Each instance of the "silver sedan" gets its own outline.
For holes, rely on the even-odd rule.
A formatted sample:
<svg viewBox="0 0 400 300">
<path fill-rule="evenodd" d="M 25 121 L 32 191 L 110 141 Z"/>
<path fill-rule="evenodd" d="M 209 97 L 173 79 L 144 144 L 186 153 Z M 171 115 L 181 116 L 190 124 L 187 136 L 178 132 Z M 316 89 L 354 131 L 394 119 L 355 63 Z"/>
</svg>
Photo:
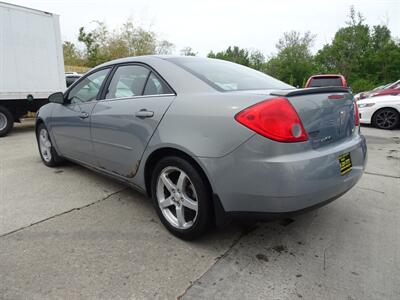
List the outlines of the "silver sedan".
<svg viewBox="0 0 400 300">
<path fill-rule="evenodd" d="M 339 87 L 296 89 L 263 73 L 227 61 L 193 57 L 145 56 L 115 60 L 96 67 L 72 85 L 64 94 L 56 93 L 49 97 L 50 103 L 41 108 L 37 116 L 36 131 L 40 154 L 45 166 L 54 167 L 67 159 L 117 179 L 149 195 L 161 220 L 167 229 L 180 238 L 192 239 L 202 234 L 213 225 L 221 224 L 235 216 L 265 217 L 286 215 L 321 206 L 337 198 L 353 187 L 363 174 L 366 161 L 366 143 L 359 130 L 359 116 L 352 96 L 347 89 Z"/>
</svg>

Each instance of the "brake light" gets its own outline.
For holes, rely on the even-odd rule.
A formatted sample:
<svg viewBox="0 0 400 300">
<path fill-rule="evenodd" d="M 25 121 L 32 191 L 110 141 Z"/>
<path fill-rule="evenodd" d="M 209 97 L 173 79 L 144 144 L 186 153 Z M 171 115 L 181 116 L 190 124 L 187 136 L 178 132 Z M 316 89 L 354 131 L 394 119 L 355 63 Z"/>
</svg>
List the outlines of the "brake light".
<svg viewBox="0 0 400 300">
<path fill-rule="evenodd" d="M 333 100 L 337 100 L 346 98 L 343 96 L 345 95 L 332 95 L 328 96 L 328 99 Z"/>
<path fill-rule="evenodd" d="M 360 120 L 358 106 L 354 100 L 353 104 L 354 108 L 354 112 L 355 126 L 359 126 L 360 124 Z"/>
<path fill-rule="evenodd" d="M 308 136 L 300 119 L 296 111 L 286 98 L 274 98 L 272 99 L 266 100 L 249 107 L 236 114 L 235 118 L 238 122 L 263 136 L 276 141 L 289 143 L 294 142 L 308 141 Z"/>
</svg>

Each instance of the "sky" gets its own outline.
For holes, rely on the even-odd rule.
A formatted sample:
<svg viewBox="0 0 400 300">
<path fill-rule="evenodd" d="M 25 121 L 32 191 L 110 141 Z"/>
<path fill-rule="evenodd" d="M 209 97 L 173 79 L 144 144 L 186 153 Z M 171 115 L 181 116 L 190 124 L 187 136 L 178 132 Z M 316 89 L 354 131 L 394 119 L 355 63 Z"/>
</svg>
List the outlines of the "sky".
<svg viewBox="0 0 400 300">
<path fill-rule="evenodd" d="M 272 1 L 262 0 L 170 0 L 166 1 L 158 0 L 52 0 L 10 0 L 6 2 L 51 12 L 60 15 L 61 35 L 63 40 L 76 42 L 79 28 L 83 26 L 89 29 L 95 27 L 94 20 L 104 21 L 112 29 L 117 28 L 129 19 L 133 20 L 136 24 L 155 31 L 159 39 L 165 39 L 175 44 L 174 54 L 179 54 L 182 48 L 189 46 L 200 56 L 206 56 L 211 49 L 215 52 L 226 49 L 230 44 L 250 49 L 258 49 L 268 57 L 276 52 L 275 45 L 284 32 L 294 30 L 302 32 L 310 31 L 317 36 L 312 50 L 315 52 L 325 44 L 330 42 L 338 28 L 344 26 L 352 4 L 365 17 L 367 25 L 387 25 L 395 37 L 400 38 L 400 0 L 304 0 L 300 1 L 292 0 L 276 0 Z"/>
</svg>

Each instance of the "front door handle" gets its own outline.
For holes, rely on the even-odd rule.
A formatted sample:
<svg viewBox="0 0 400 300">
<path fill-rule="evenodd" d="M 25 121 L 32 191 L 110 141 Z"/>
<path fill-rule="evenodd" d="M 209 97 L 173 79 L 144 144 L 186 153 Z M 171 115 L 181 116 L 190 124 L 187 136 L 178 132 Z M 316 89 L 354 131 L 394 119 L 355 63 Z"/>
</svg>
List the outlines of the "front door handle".
<svg viewBox="0 0 400 300">
<path fill-rule="evenodd" d="M 82 112 L 79 117 L 82 119 L 85 119 L 89 117 L 89 114 L 85 112 Z"/>
<path fill-rule="evenodd" d="M 149 111 L 145 109 L 141 109 L 141 110 L 136 112 L 135 115 L 136 117 L 141 118 L 150 118 L 154 116 L 154 112 L 153 111 Z"/>
</svg>

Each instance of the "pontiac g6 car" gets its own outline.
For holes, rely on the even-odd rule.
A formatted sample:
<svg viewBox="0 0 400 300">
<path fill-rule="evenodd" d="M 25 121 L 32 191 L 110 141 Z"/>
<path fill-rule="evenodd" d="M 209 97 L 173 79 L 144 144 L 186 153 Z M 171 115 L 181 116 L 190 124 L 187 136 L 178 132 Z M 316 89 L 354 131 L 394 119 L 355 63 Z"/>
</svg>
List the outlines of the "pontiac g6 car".
<svg viewBox="0 0 400 300">
<path fill-rule="evenodd" d="M 191 239 L 203 234 L 210 226 L 232 216 L 278 216 L 321 206 L 339 197 L 353 187 L 363 174 L 366 158 L 365 138 L 360 134 L 358 112 L 351 93 L 344 87 L 296 89 L 263 73 L 227 61 L 193 57 L 145 56 L 120 59 L 100 65 L 75 82 L 66 92 L 53 94 L 49 99 L 51 103 L 41 108 L 37 116 L 36 131 L 40 155 L 45 165 L 52 167 L 67 159 L 122 181 L 152 197 L 156 211 L 166 228 L 180 238 Z"/>
</svg>

